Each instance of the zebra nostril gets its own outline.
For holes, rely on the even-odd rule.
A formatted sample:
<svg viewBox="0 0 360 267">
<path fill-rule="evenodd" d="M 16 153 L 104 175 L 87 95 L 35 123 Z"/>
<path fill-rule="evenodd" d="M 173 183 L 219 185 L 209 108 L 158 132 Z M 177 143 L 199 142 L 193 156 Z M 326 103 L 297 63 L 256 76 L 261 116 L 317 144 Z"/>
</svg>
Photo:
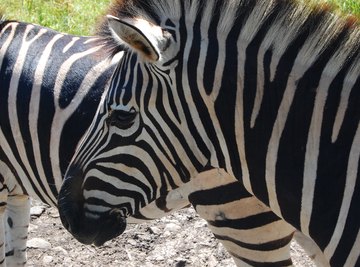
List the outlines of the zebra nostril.
<svg viewBox="0 0 360 267">
<path fill-rule="evenodd" d="M 119 221 L 120 219 L 125 217 L 124 211 L 121 210 L 117 208 L 112 209 L 109 213 L 109 215 L 115 217 L 113 218 L 117 218 Z"/>
</svg>

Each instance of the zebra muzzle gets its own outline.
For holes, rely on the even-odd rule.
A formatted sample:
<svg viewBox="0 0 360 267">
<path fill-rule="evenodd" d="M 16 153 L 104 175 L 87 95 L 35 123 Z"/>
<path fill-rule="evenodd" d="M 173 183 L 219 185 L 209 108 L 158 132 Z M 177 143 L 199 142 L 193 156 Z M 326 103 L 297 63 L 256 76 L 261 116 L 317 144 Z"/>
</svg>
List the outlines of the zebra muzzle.
<svg viewBox="0 0 360 267">
<path fill-rule="evenodd" d="M 68 175 L 64 181 L 58 197 L 58 205 L 60 217 L 63 225 L 79 242 L 86 244 L 93 244 L 97 246 L 101 246 L 107 241 L 112 239 L 123 233 L 126 227 L 126 220 L 118 210 L 112 210 L 100 213 L 92 213 L 84 207 L 85 200 L 82 196 L 82 179 L 78 172 L 75 172 L 76 176 L 72 171 L 72 175 Z"/>
</svg>

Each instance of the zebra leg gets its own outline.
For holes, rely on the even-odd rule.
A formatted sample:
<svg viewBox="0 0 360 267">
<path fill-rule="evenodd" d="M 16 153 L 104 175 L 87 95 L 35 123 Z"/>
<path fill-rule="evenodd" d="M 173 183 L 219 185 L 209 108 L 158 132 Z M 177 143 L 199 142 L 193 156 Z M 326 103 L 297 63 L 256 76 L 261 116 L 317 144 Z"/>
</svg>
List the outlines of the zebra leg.
<svg viewBox="0 0 360 267">
<path fill-rule="evenodd" d="M 290 225 L 275 215 L 254 196 L 231 203 L 226 203 L 216 207 L 204 207 L 204 205 L 196 205 L 196 209 L 199 215 L 208 222 L 208 226 L 214 235 L 223 245 L 233 258 L 237 266 L 292 266 L 292 262 L 290 254 L 290 246 L 293 235 L 295 229 Z"/>
<path fill-rule="evenodd" d="M 6 266 L 5 263 L 5 256 L 6 240 L 5 221 L 6 213 L 6 209 L 7 197 L 8 193 L 6 188 L 3 184 L 3 187 L 1 191 L 0 192 L 0 251 L 0 266 Z"/>
<path fill-rule="evenodd" d="M 294 238 L 298 243 L 306 252 L 311 259 L 312 259 L 316 266 L 321 267 L 330 267 L 329 261 L 325 258 L 324 254 L 312 239 L 306 236 L 301 232 L 300 231 L 296 231 L 294 235 Z"/>
<path fill-rule="evenodd" d="M 9 250 L 6 251 L 6 262 L 7 266 L 24 266 L 26 263 L 26 246 L 28 230 L 28 227 L 30 219 L 30 198 L 26 195 L 9 195 L 8 200 L 6 211 L 6 220 L 5 224 L 8 231 L 11 239 L 9 243 Z"/>
</svg>

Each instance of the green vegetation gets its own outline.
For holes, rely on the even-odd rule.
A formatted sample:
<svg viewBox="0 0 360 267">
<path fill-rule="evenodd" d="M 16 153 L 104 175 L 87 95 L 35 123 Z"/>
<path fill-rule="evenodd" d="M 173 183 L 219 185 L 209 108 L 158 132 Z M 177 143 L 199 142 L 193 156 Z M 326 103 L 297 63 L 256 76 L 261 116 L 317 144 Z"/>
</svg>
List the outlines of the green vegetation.
<svg viewBox="0 0 360 267">
<path fill-rule="evenodd" d="M 3 11 L 5 13 L 6 19 L 12 19 L 35 23 L 44 26 L 52 28 L 59 31 L 75 34 L 88 35 L 94 33 L 94 26 L 98 18 L 106 9 L 110 2 L 110 0 L 0 0 L 0 7 Z"/>
<path fill-rule="evenodd" d="M 111 0 L 1 0 L 0 6 L 4 11 L 8 19 L 13 19 L 35 23 L 68 33 L 87 35 L 94 32 L 94 25 L 101 14 L 105 11 Z M 360 18 L 360 0 L 325 0 L 328 2 L 339 7 L 344 13 L 351 13 Z"/>
<path fill-rule="evenodd" d="M 360 0 L 328 0 L 328 2 L 329 2 L 336 5 L 337 6 L 345 13 L 350 13 L 360 18 Z"/>
</svg>

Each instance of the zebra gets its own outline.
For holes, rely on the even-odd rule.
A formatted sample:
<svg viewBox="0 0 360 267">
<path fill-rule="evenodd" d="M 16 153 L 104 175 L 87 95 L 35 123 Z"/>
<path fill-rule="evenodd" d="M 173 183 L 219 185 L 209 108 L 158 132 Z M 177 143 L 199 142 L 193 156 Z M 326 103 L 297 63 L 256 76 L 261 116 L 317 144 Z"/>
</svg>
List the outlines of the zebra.
<svg viewBox="0 0 360 267">
<path fill-rule="evenodd" d="M 180 0 L 124 0 L 114 3 L 101 30 L 115 53 L 119 49 L 126 49 L 92 123 L 68 167 L 58 200 L 60 216 L 65 227 L 82 243 L 101 243 L 122 233 L 126 226 L 126 218 L 154 199 L 163 192 L 187 182 L 208 167 L 221 168 L 237 179 L 245 191 L 254 196 L 278 216 L 316 242 L 331 266 L 360 266 L 360 217 L 356 205 L 360 199 L 359 159 L 360 149 L 359 112 L 360 106 L 360 29 L 355 18 L 339 17 L 323 6 L 310 6 L 301 1 L 287 0 L 254 1 Z M 101 225 L 105 227 L 95 229 L 92 225 Z"/>
<path fill-rule="evenodd" d="M 29 196 L 52 206 L 57 206 L 57 197 L 66 168 L 81 137 L 90 125 L 103 92 L 115 68 L 115 61 L 111 62 L 100 41 L 101 37 L 86 37 L 69 35 L 30 23 L 3 20 L 0 24 L 0 125 L 0 149 L 1 213 L 0 242 L 1 248 L 0 261 L 1 265 L 24 265 L 26 261 L 26 244 L 27 230 L 30 218 L 30 207 Z"/>
<path fill-rule="evenodd" d="M 110 64 L 100 37 L 89 37 L 75 36 L 58 32 L 35 24 L 15 21 L 3 21 L 0 25 L 0 89 L 3 114 L 15 113 L 14 108 L 18 108 L 12 122 L 7 118 L 2 117 L 1 122 L 0 170 L 2 186 L 1 194 L 2 200 L 1 217 L 8 229 L 1 229 L 2 250 L 0 259 L 1 265 L 23 265 L 26 261 L 26 239 L 29 220 L 29 196 L 36 198 L 52 206 L 56 205 L 55 201 L 64 171 L 81 136 L 89 125 L 118 58 Z M 127 220 L 131 223 L 138 223 L 159 218 L 189 205 L 188 197 L 190 193 L 200 195 L 196 190 L 204 178 L 193 179 L 198 186 L 188 184 L 165 193 Z M 266 241 L 273 244 L 268 246 L 272 256 L 266 250 L 263 254 L 273 261 L 290 262 L 290 242 L 293 231 L 291 227 L 278 223 L 275 227 L 271 225 L 264 225 L 264 231 L 270 227 L 280 233 L 276 237 L 269 235 Z M 17 119 L 21 133 L 26 133 L 26 127 L 30 127 L 36 131 L 15 138 L 14 124 Z M 234 255 L 250 254 L 241 247 L 232 244 L 228 251 Z M 231 238 L 226 231 L 232 231 L 230 224 L 217 238 L 221 241 Z M 245 208 L 258 212 L 260 208 L 255 204 L 251 206 Z M 211 189 L 213 194 L 221 191 L 216 189 L 217 184 L 213 183 Z M 217 171 L 206 175 L 216 177 L 222 172 Z M 205 218 L 211 214 L 198 211 Z M 27 111 L 22 110 L 19 105 L 27 106 Z M 64 143 L 66 148 L 59 148 Z M 53 179 L 58 174 L 59 180 Z M 9 94 L 13 94 L 12 101 Z M 234 205 L 228 202 L 228 206 Z"/>
</svg>

